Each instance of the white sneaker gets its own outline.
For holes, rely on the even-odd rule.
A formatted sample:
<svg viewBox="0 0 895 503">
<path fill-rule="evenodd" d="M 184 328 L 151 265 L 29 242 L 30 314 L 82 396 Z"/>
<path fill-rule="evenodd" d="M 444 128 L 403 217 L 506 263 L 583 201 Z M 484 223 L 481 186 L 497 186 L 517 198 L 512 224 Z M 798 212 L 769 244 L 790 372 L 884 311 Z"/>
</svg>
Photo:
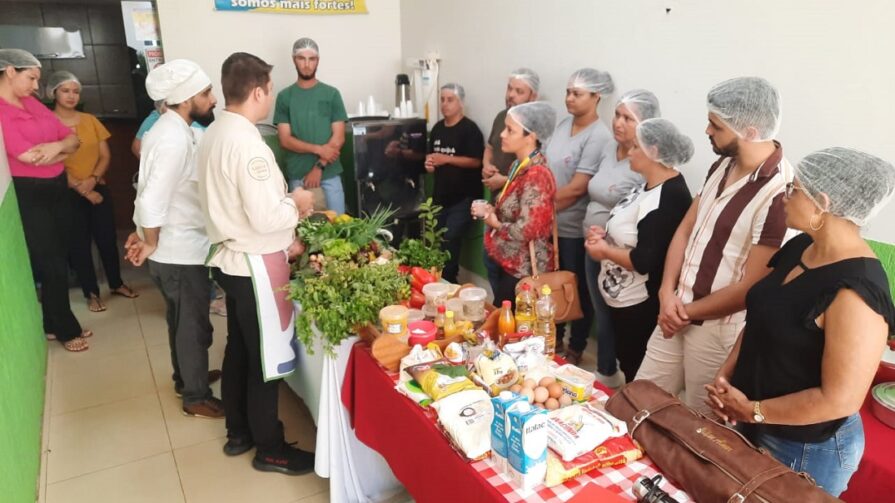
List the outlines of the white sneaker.
<svg viewBox="0 0 895 503">
<path fill-rule="evenodd" d="M 617 389 L 625 384 L 625 378 L 623 373 L 618 369 L 613 375 L 609 376 L 603 374 L 599 372 L 596 372 L 596 380 L 605 386 L 612 389 Z"/>
</svg>

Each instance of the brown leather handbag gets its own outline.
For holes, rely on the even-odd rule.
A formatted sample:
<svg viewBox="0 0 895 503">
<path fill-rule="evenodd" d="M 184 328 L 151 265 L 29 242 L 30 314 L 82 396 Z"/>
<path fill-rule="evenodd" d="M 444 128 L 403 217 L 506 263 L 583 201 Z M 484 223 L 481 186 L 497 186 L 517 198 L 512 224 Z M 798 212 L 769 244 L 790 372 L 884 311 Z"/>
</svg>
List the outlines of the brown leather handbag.
<svg viewBox="0 0 895 503">
<path fill-rule="evenodd" d="M 532 271 L 532 276 L 522 278 L 517 285 L 517 289 L 524 283 L 530 284 L 533 290 L 540 292 L 541 287 L 546 284 L 550 286 L 554 302 L 556 307 L 555 322 L 560 323 L 575 321 L 584 317 L 578 293 L 578 282 L 576 274 L 572 272 L 560 270 L 559 261 L 558 233 L 555 213 L 554 213 L 553 226 L 553 238 L 555 271 L 539 274 L 537 264 L 533 242 L 529 241 L 529 248 Z"/>
<path fill-rule="evenodd" d="M 831 502 L 840 501 L 819 488 L 807 474 L 794 472 L 776 460 L 764 450 L 756 447 L 735 430 L 720 424 L 691 409 L 650 381 L 638 380 L 629 384 L 610 398 L 606 405 L 606 410 L 627 423 L 630 435 L 636 440 L 664 474 L 675 482 L 698 502 L 706 503 L 717 502 L 739 503 L 754 502 L 788 503 Z"/>
</svg>

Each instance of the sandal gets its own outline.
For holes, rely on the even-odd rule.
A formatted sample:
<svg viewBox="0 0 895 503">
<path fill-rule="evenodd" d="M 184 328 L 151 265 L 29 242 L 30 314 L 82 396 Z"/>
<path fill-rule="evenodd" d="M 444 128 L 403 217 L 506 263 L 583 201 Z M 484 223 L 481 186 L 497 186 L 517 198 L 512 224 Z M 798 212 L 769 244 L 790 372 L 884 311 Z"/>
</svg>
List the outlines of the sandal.
<svg viewBox="0 0 895 503">
<path fill-rule="evenodd" d="M 95 294 L 91 294 L 87 299 L 88 310 L 95 313 L 106 311 L 106 307 L 100 300 L 99 296 Z"/>
<path fill-rule="evenodd" d="M 57 340 L 57 338 L 55 334 L 51 333 L 47 333 L 45 334 L 46 340 L 51 341 Z"/>
<path fill-rule="evenodd" d="M 121 285 L 121 286 L 111 291 L 111 295 L 116 295 L 131 299 L 139 297 L 139 294 L 132 290 L 131 288 L 124 284 Z"/>
<path fill-rule="evenodd" d="M 83 330 L 81 333 L 80 337 L 85 339 L 93 336 L 93 332 L 90 330 Z"/>
<path fill-rule="evenodd" d="M 86 340 L 81 337 L 77 337 L 73 339 L 66 342 L 62 343 L 64 348 L 68 351 L 73 352 L 80 352 L 85 351 L 89 349 L 89 347 Z"/>
</svg>

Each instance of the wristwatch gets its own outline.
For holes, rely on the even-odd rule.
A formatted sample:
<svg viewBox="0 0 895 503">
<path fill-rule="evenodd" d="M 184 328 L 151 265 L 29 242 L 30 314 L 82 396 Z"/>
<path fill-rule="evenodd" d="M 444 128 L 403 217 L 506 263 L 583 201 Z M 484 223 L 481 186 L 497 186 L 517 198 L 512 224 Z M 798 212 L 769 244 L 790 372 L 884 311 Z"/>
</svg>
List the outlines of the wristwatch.
<svg viewBox="0 0 895 503">
<path fill-rule="evenodd" d="M 761 411 L 760 405 L 760 401 L 755 401 L 753 404 L 753 419 L 755 423 L 763 423 L 765 420 L 765 418 Z"/>
</svg>

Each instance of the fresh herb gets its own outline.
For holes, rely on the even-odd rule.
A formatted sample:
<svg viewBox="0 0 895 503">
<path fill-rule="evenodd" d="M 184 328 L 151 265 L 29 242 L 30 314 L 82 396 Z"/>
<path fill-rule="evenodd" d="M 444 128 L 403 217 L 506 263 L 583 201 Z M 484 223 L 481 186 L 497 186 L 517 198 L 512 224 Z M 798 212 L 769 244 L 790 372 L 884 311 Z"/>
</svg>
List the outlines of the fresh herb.
<svg viewBox="0 0 895 503">
<path fill-rule="evenodd" d="M 377 248 L 382 247 L 387 247 L 388 243 L 383 237 L 381 231 L 392 218 L 395 212 L 388 209 L 379 209 L 367 218 L 352 218 L 346 215 L 336 216 L 332 221 L 322 216 L 301 220 L 296 230 L 299 238 L 304 242 L 308 254 L 325 252 L 324 248 L 329 241 L 338 239 L 346 241 L 352 245 L 358 250 L 373 246 Z"/>
<path fill-rule="evenodd" d="M 429 198 L 420 206 L 420 218 L 422 226 L 422 234 L 420 239 L 405 239 L 401 244 L 396 254 L 400 262 L 409 266 L 416 266 L 428 269 L 434 268 L 441 269 L 450 257 L 450 253 L 442 249 L 446 229 L 438 227 L 438 214 L 442 211 L 442 207 L 433 203 L 433 199 Z"/>
<path fill-rule="evenodd" d="M 334 355 L 333 349 L 360 327 L 377 321 L 379 310 L 409 296 L 410 289 L 407 277 L 399 273 L 396 263 L 376 264 L 359 264 L 351 260 L 327 258 L 323 260 L 322 272 L 318 274 L 310 270 L 300 272 L 290 286 L 290 298 L 299 302 L 304 312 L 296 320 L 297 337 L 305 346 L 309 353 L 313 354 L 315 342 L 319 342 L 326 354 Z"/>
</svg>

